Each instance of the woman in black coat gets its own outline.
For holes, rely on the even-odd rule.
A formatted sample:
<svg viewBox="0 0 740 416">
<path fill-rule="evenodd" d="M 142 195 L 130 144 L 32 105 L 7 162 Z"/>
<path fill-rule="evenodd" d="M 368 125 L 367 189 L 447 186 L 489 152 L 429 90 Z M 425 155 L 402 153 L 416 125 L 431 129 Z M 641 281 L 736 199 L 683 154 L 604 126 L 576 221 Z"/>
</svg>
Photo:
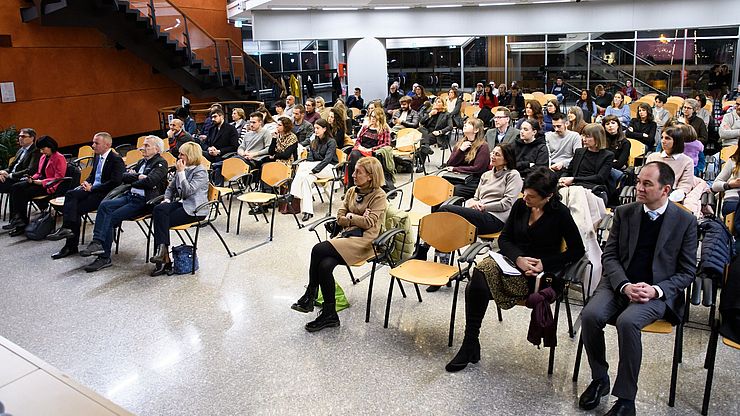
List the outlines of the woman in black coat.
<svg viewBox="0 0 740 416">
<path fill-rule="evenodd" d="M 655 140 L 657 125 L 653 118 L 653 113 L 651 107 L 646 103 L 639 103 L 637 110 L 637 117 L 632 118 L 626 132 L 626 137 L 637 140 L 645 144 L 648 151 L 652 151 L 655 146 Z"/>
<path fill-rule="evenodd" d="M 596 194 L 601 196 L 605 191 L 607 198 L 614 191 L 611 187 L 609 178 L 611 174 L 612 162 L 614 158 L 614 153 L 607 149 L 608 145 L 603 126 L 597 123 L 589 123 L 583 130 L 583 147 L 576 150 L 573 159 L 558 183 L 562 186 L 580 185 L 591 190 Z"/>
</svg>

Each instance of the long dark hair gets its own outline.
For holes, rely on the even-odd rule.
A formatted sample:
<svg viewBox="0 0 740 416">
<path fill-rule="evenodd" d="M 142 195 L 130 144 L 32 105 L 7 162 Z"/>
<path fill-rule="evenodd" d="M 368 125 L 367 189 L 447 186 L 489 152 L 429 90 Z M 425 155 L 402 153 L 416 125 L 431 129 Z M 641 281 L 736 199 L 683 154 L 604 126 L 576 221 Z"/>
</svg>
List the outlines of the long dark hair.
<svg viewBox="0 0 740 416">
<path fill-rule="evenodd" d="M 332 132 L 328 122 L 326 120 L 319 118 L 313 123 L 322 127 L 325 129 L 324 137 L 320 137 L 316 134 L 310 145 L 313 150 L 315 150 L 318 148 L 319 144 L 325 144 L 329 139 L 334 138 Z"/>
<path fill-rule="evenodd" d="M 593 99 L 591 94 L 589 90 L 585 89 L 581 93 L 585 92 L 587 96 L 586 100 L 582 100 L 579 96 L 579 98 L 577 102 L 579 106 L 583 103 L 586 103 L 588 108 L 589 112 L 592 110 L 593 106 Z"/>
<path fill-rule="evenodd" d="M 605 130 L 608 143 L 610 149 L 617 149 L 621 145 L 623 140 L 626 140 L 625 134 L 621 123 L 618 116 L 612 115 L 607 115 L 602 120 L 602 125 Z M 618 130 L 615 136 L 610 135 L 605 127 L 607 123 L 612 121 L 616 122 L 618 126 Z"/>
<path fill-rule="evenodd" d="M 493 87 L 490 86 L 490 84 L 485 86 L 484 87 L 484 91 L 483 95 L 489 100 L 493 102 L 496 102 L 493 100 L 497 97 L 493 94 Z M 486 87 L 488 90 L 488 92 L 486 92 Z"/>
<path fill-rule="evenodd" d="M 641 123 L 642 121 L 641 117 L 640 119 L 639 110 L 643 108 L 646 112 L 646 117 L 645 124 L 650 123 L 654 121 L 652 110 L 652 109 L 649 104 L 642 102 L 638 104 L 636 117 Z"/>
<path fill-rule="evenodd" d="M 516 169 L 516 156 L 514 148 L 511 144 L 500 144 L 495 147 L 499 147 L 506 163 L 506 168 L 510 170 Z"/>
</svg>

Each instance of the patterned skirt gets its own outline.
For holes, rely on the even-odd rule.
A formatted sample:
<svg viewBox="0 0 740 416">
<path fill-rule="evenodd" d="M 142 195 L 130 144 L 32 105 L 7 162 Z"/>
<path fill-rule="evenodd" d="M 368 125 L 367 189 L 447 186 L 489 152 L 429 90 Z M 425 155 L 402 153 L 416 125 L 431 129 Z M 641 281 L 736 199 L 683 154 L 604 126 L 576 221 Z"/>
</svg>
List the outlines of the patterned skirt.
<svg viewBox="0 0 740 416">
<path fill-rule="evenodd" d="M 518 302 L 525 299 L 530 291 L 526 276 L 512 276 L 504 275 L 499 267 L 492 258 L 488 257 L 477 263 L 477 269 L 483 273 L 490 289 L 492 297 L 496 304 L 502 309 L 509 309 L 517 305 Z"/>
</svg>

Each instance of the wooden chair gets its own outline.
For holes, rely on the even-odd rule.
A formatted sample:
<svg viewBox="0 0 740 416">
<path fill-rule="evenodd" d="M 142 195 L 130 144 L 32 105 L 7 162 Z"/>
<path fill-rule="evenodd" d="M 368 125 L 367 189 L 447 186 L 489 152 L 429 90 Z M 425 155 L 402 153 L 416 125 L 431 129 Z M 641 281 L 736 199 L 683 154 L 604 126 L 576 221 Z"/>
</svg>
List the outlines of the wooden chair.
<svg viewBox="0 0 740 416">
<path fill-rule="evenodd" d="M 557 96 L 554 94 L 544 94 L 543 97 L 545 101 L 556 100 L 557 100 Z"/>
<path fill-rule="evenodd" d="M 644 102 L 651 106 L 651 107 L 654 106 L 655 102 L 655 97 L 658 95 L 646 95 L 637 100 L 637 102 Z"/>
<path fill-rule="evenodd" d="M 94 156 L 94 152 L 91 146 L 87 145 L 86 145 L 79 148 L 78 151 L 77 159 L 83 158 L 86 157 L 92 157 Z"/>
<path fill-rule="evenodd" d="M 239 255 L 273 241 L 275 212 L 278 208 L 278 202 L 289 202 L 288 193 L 280 194 L 281 187 L 289 189 L 292 171 L 291 167 L 279 162 L 269 162 L 262 166 L 261 180 L 272 189 L 272 192 L 262 192 L 254 191 L 241 194 L 237 198 L 240 202 L 237 224 L 237 236 L 239 233 L 243 204 L 246 203 L 253 210 L 264 206 L 271 205 L 272 209 L 271 221 L 268 221 L 266 212 L 262 211 L 266 222 L 270 223 L 270 228 L 268 237 L 266 240 L 234 254 Z M 294 212 L 293 216 L 299 228 L 303 227 Z M 254 213 L 255 220 L 259 221 L 257 214 Z"/>
<path fill-rule="evenodd" d="M 532 100 L 536 99 L 536 98 L 533 94 L 527 93 L 522 94 L 522 95 L 525 100 Z"/>
<path fill-rule="evenodd" d="M 384 328 L 388 327 L 391 300 L 395 281 L 404 281 L 414 284 L 419 301 L 423 301 L 417 285 L 443 286 L 454 280 L 455 284 L 450 319 L 448 341 L 448 346 L 452 346 L 457 300 L 459 289 L 459 283 L 466 275 L 468 268 L 464 270 L 459 259 L 456 266 L 416 259 L 411 259 L 390 270 L 391 276 L 385 314 Z M 422 240 L 431 247 L 439 251 L 452 253 L 451 261 L 454 261 L 455 252 L 475 242 L 475 227 L 459 215 L 447 212 L 437 212 L 426 215 L 420 220 L 417 241 L 417 249 Z M 466 256 L 467 252 L 461 256 Z"/>
<path fill-rule="evenodd" d="M 168 168 L 172 168 L 175 166 L 176 162 L 177 159 L 169 152 L 164 152 L 160 155 L 164 158 L 168 165 Z"/>
<path fill-rule="evenodd" d="M 680 105 L 675 102 L 665 102 L 664 107 L 671 117 L 675 117 L 678 112 L 681 105 Z"/>
<path fill-rule="evenodd" d="M 467 93 L 463 93 L 462 98 L 465 102 L 472 102 L 473 98 L 472 94 L 465 92 Z"/>
<path fill-rule="evenodd" d="M 251 181 L 250 167 L 241 158 L 235 157 L 223 160 L 221 173 L 224 178 L 224 182 L 225 186 L 213 186 L 218 193 L 218 200 L 226 212 L 227 216 L 226 232 L 228 233 L 230 228 L 230 220 L 232 208 L 233 194 L 245 191 Z M 222 199 L 228 195 L 229 203 L 228 208 Z"/>
<path fill-rule="evenodd" d="M 472 118 L 476 117 L 480 110 L 480 108 L 476 106 L 467 106 L 463 111 L 466 118 Z"/>
<path fill-rule="evenodd" d="M 136 149 L 143 147 L 145 139 L 149 136 L 141 136 L 139 138 L 138 136 L 136 147 L 138 148 Z"/>
<path fill-rule="evenodd" d="M 628 166 L 635 167 L 636 159 L 645 155 L 646 149 L 646 145 L 638 140 L 634 139 L 628 139 L 630 143 L 630 154 L 628 160 Z"/>
<path fill-rule="evenodd" d="M 422 133 L 418 130 L 413 128 L 404 128 L 397 133 L 396 142 L 392 152 L 394 157 L 411 161 L 412 165 L 411 175 L 409 181 L 399 185 L 395 187 L 401 187 L 414 181 L 414 176 L 419 160 L 418 153 L 422 137 Z M 426 173 L 425 167 L 422 161 L 422 167 L 424 170 L 425 175 Z"/>
<path fill-rule="evenodd" d="M 531 94 L 535 100 L 538 97 L 545 97 L 545 93 L 541 91 L 535 91 Z"/>
<path fill-rule="evenodd" d="M 544 94 L 540 96 L 535 95 L 534 98 L 534 99 L 540 103 L 540 105 L 544 107 L 548 101 Z"/>
<path fill-rule="evenodd" d="M 445 101 L 445 105 L 448 100 L 448 92 L 443 92 L 439 94 L 438 93 L 438 97 L 443 100 L 444 103 Z"/>
<path fill-rule="evenodd" d="M 678 364 L 682 362 L 683 321 L 676 325 L 672 363 L 670 384 L 669 391 L 669 399 L 668 403 L 670 407 L 674 407 L 678 370 Z M 642 333 L 647 333 L 668 335 L 674 332 L 672 324 L 664 320 L 658 320 L 642 328 Z M 583 341 L 581 336 L 578 344 L 572 381 L 577 383 L 583 349 Z M 614 325 L 616 322 L 609 322 L 609 325 Z"/>
<path fill-rule="evenodd" d="M 624 98 L 624 103 L 625 105 L 629 105 L 633 101 L 631 97 L 625 95 Z"/>
<path fill-rule="evenodd" d="M 452 196 L 454 191 L 454 186 L 447 180 L 439 176 L 430 175 L 422 177 L 416 180 L 413 184 L 411 201 L 407 210 L 412 226 L 418 226 L 421 218 L 428 214 L 419 212 L 412 211 L 414 200 L 417 199 L 430 207 L 442 204 Z"/>
<path fill-rule="evenodd" d="M 669 103 L 673 103 L 677 104 L 678 108 L 682 106 L 684 102 L 684 98 L 677 96 L 671 96 L 669 97 L 668 97 L 666 102 Z"/>
<path fill-rule="evenodd" d="M 354 119 L 360 116 L 362 111 L 356 108 L 353 107 L 349 109 L 352 113 L 352 118 Z"/>
<path fill-rule="evenodd" d="M 737 151 L 738 145 L 730 145 L 732 146 L 727 146 L 722 148 L 720 152 L 720 159 L 725 162 L 729 161 L 730 156 L 731 156 Z"/>
<path fill-rule="evenodd" d="M 131 167 L 137 163 L 137 162 L 143 158 L 142 152 L 137 149 L 133 149 L 128 151 L 124 157 L 124 163 L 125 163 L 127 167 Z"/>
<path fill-rule="evenodd" d="M 629 103 L 628 107 L 630 111 L 631 118 L 636 118 L 637 116 L 637 108 L 639 104 L 639 102 L 634 102 L 630 104 Z"/>
</svg>

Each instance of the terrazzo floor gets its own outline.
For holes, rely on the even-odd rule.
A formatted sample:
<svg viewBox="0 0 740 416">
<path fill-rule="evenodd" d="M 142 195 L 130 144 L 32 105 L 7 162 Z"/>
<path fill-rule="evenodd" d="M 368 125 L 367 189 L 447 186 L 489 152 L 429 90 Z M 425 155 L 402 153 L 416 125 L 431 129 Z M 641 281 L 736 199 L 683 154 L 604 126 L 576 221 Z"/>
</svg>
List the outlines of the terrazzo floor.
<svg viewBox="0 0 740 416">
<path fill-rule="evenodd" d="M 317 238 L 306 229 L 298 230 L 292 217 L 277 215 L 274 242 L 230 259 L 211 230 L 202 230 L 199 255 L 201 268 L 195 275 L 148 277 L 151 265 L 144 263 L 144 237 L 134 224 L 125 223 L 119 255 L 114 255 L 114 267 L 88 274 L 82 269 L 90 260 L 75 256 L 55 261 L 49 257 L 62 243 L 35 242 L 0 234 L 0 259 L 7 270 L 0 277 L 0 334 L 114 402 L 138 415 L 250 415 L 315 414 L 546 415 L 601 414 L 610 409 L 612 397 L 592 412 L 579 411 L 576 398 L 590 381 L 585 358 L 578 383 L 571 382 L 577 341 L 568 337 L 564 310 L 560 317 L 559 340 L 553 376 L 546 376 L 548 350 L 539 350 L 525 340 L 530 311 L 520 306 L 505 312 L 503 322 L 497 321 L 493 307 L 485 319 L 481 337 L 481 362 L 453 375 L 445 372 L 444 366 L 459 348 L 464 325 L 464 300 L 459 301 L 454 347 L 446 346 L 452 290 L 447 288 L 431 294 L 422 291 L 423 303 L 418 302 L 408 284 L 406 300 L 395 289 L 389 328 L 381 326 L 389 279 L 386 267 L 378 272 L 369 324 L 364 322 L 368 279 L 352 286 L 346 270 L 338 267 L 335 274 L 352 307 L 340 312 L 341 327 L 310 334 L 302 326 L 313 317 L 290 310 L 290 305 L 302 294 L 306 283 L 310 250 Z M 645 349 L 637 403 L 639 415 L 680 415 L 700 413 L 706 371 L 702 368 L 709 334 L 704 330 L 686 328 L 683 361 L 679 368 L 676 407 L 667 407 L 673 336 L 647 334 L 643 338 Z M 740 353 L 720 344 L 710 414 L 740 415 L 737 394 Z M 266 237 L 267 225 L 244 215 L 240 236 L 224 233 L 225 216 L 216 223 L 233 251 L 237 251 Z M 616 331 L 610 327 L 606 336 L 613 381 L 616 369 Z M 707 322 L 708 309 L 694 306 L 691 321 Z M 328 205 L 315 202 L 317 214 L 322 215 Z M 408 184 L 402 206 L 408 207 L 410 188 Z M 366 267 L 354 271 L 357 277 L 370 268 Z M 414 210 L 429 209 L 415 202 Z M 572 306 L 576 316 L 581 307 Z"/>
</svg>

